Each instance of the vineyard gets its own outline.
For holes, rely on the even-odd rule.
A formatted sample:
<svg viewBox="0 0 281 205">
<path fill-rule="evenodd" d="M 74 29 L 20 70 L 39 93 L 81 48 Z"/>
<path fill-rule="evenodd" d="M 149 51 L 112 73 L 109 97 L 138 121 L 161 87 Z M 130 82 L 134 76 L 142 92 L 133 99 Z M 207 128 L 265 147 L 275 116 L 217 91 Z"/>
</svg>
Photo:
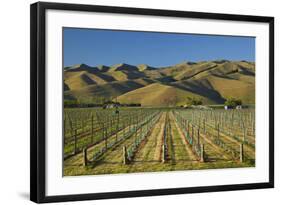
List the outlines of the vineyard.
<svg viewBox="0 0 281 205">
<path fill-rule="evenodd" d="M 109 109 L 93 108 L 66 108 L 64 111 L 64 136 L 63 140 L 64 148 L 64 176 L 95 174 L 104 174 L 183 170 L 189 170 L 219 168 L 250 167 L 255 166 L 255 109 L 229 110 L 210 110 L 166 108 L 123 108 L 117 109 L 113 108 Z"/>
</svg>

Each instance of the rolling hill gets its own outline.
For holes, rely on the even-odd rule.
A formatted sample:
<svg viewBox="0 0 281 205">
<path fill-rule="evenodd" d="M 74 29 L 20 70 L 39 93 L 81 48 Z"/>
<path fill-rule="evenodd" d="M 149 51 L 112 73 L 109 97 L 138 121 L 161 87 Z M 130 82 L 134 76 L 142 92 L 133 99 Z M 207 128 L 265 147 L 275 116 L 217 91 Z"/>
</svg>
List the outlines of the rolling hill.
<svg viewBox="0 0 281 205">
<path fill-rule="evenodd" d="M 240 99 L 246 104 L 255 104 L 255 64 L 251 62 L 243 61 L 215 60 L 216 61 L 184 62 L 170 66 L 157 68 L 144 64 L 139 65 L 119 64 L 111 66 L 100 65 L 95 67 L 92 67 L 85 64 L 70 66 L 64 68 L 64 93 L 65 99 L 77 99 L 83 101 L 96 101 L 101 102 L 105 100 L 109 100 L 116 99 L 120 102 L 125 104 L 132 103 L 141 103 L 142 106 L 169 106 L 182 105 L 186 104 L 188 97 L 201 98 L 204 104 L 222 104 L 228 98 L 232 97 Z"/>
<path fill-rule="evenodd" d="M 209 98 L 202 97 L 196 94 L 176 87 L 162 84 L 160 83 L 154 83 L 144 87 L 128 92 L 118 97 L 118 101 L 122 103 L 139 103 L 144 106 L 168 106 L 181 105 L 185 104 L 187 97 L 189 97 L 202 98 L 203 103 L 208 104 L 209 104 L 215 103 L 208 99 Z"/>
</svg>

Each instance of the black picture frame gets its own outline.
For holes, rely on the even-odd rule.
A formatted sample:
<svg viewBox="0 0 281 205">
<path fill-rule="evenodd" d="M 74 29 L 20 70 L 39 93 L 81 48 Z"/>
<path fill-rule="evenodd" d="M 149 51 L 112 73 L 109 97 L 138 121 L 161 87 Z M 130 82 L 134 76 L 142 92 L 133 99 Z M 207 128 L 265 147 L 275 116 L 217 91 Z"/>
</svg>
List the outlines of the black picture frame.
<svg viewBox="0 0 281 205">
<path fill-rule="evenodd" d="M 192 12 L 182 11 L 133 8 L 75 4 L 55 3 L 39 2 L 31 5 L 30 10 L 30 66 L 30 94 L 30 111 L 30 199 L 35 202 L 39 203 L 84 200 L 91 200 L 117 198 L 161 195 L 180 194 L 204 192 L 211 192 L 252 189 L 270 188 L 274 188 L 274 18 L 262 16 L 236 15 L 212 13 Z M 46 95 L 45 91 L 46 87 L 45 75 L 46 71 L 45 64 L 46 64 L 45 55 L 45 41 L 46 33 L 45 29 L 46 21 L 46 9 L 62 10 L 112 13 L 130 14 L 188 18 L 226 20 L 269 23 L 269 117 L 269 181 L 261 183 L 237 184 L 233 184 L 216 186 L 209 186 L 186 188 L 176 188 L 152 190 L 130 191 L 102 193 L 90 193 L 70 195 L 46 196 L 45 188 L 46 186 L 45 160 L 46 132 L 45 121 L 46 107 Z"/>
</svg>

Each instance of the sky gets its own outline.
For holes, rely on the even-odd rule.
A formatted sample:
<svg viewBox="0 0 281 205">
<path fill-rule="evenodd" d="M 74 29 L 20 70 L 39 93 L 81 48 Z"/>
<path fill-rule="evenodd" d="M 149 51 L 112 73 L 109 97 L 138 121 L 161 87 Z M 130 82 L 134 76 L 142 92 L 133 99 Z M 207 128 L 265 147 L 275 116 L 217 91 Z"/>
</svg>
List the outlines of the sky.
<svg viewBox="0 0 281 205">
<path fill-rule="evenodd" d="M 64 66 L 67 66 L 84 63 L 91 66 L 104 65 L 110 66 L 115 64 L 124 63 L 135 65 L 146 64 L 156 67 L 167 66 L 176 64 L 187 61 L 197 62 L 195 61 L 219 60 L 223 59 L 228 60 L 240 60 L 255 61 L 255 37 L 226 36 L 212 35 L 185 34 L 150 32 L 117 31 L 111 30 L 88 29 L 72 28 L 64 28 L 63 32 L 64 48 Z"/>
</svg>

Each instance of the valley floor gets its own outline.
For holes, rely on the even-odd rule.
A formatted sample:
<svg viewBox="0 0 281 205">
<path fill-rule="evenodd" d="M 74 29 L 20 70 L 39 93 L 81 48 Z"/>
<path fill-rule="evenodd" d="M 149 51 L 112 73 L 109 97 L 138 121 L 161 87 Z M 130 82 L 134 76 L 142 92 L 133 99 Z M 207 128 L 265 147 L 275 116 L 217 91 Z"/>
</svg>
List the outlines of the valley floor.
<svg viewBox="0 0 281 205">
<path fill-rule="evenodd" d="M 133 131 L 130 125 L 125 126 L 107 138 L 106 143 L 102 140 L 94 145 L 88 147 L 86 151 L 87 155 L 86 159 L 87 163 L 85 166 L 85 152 L 81 151 L 69 157 L 65 158 L 64 162 L 63 173 L 64 176 L 108 174 L 169 171 L 227 168 L 248 167 L 255 167 L 255 148 L 249 143 L 243 143 L 243 159 L 241 162 L 241 153 L 239 153 L 239 145 L 241 145 L 241 140 L 233 137 L 226 134 L 228 130 L 221 132 L 219 140 L 211 136 L 213 129 L 210 125 L 203 133 L 199 123 L 198 130 L 199 136 L 195 133 L 197 125 L 193 121 L 192 130 L 190 125 L 182 127 L 188 121 L 181 120 L 179 113 L 172 111 L 160 111 L 147 122 L 145 122 Z M 92 159 L 98 151 L 103 149 L 103 152 L 99 157 Z M 121 138 L 125 133 L 129 133 L 127 137 Z M 202 145 L 204 145 L 204 149 L 202 151 Z M 105 150 L 102 148 L 108 146 Z M 253 137 L 249 135 L 249 139 Z M 126 147 L 127 151 L 123 151 Z M 129 152 L 133 153 L 129 156 Z"/>
</svg>

